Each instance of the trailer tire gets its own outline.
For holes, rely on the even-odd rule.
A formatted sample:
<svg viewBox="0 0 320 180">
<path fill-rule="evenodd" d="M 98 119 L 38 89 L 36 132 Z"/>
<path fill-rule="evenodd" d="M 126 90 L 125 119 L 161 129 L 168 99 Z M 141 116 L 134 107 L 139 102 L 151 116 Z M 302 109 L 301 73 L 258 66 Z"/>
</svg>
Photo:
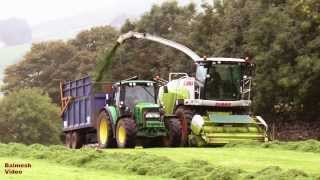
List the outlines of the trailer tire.
<svg viewBox="0 0 320 180">
<path fill-rule="evenodd" d="M 137 129 L 135 121 L 131 118 L 123 118 L 118 121 L 116 131 L 116 138 L 117 144 L 119 148 L 134 148 L 136 143 L 136 139 Z"/>
<path fill-rule="evenodd" d="M 176 116 L 178 117 L 181 124 L 181 146 L 188 146 L 188 136 L 191 132 L 191 127 L 190 127 L 193 115 L 194 115 L 193 111 L 188 108 L 184 106 L 181 106 L 177 108 L 175 112 Z"/>
<path fill-rule="evenodd" d="M 65 145 L 67 148 L 71 148 L 71 143 L 72 139 L 71 141 L 72 135 L 72 133 L 71 132 L 67 132 L 65 135 Z"/>
<path fill-rule="evenodd" d="M 99 114 L 98 118 L 97 133 L 97 137 L 98 143 L 100 148 L 110 148 L 115 146 L 115 141 L 113 137 L 113 131 L 112 124 L 109 117 L 105 111 L 103 111 Z"/>
<path fill-rule="evenodd" d="M 74 131 L 73 131 L 71 135 L 71 148 L 74 149 L 78 149 L 82 147 L 84 143 L 83 140 L 83 135 L 80 134 L 80 132 Z"/>
<path fill-rule="evenodd" d="M 167 136 L 164 141 L 165 145 L 171 147 L 176 147 L 180 146 L 181 142 L 181 125 L 178 119 L 176 118 L 171 118 L 167 121 L 166 126 L 166 127 L 169 131 Z"/>
</svg>

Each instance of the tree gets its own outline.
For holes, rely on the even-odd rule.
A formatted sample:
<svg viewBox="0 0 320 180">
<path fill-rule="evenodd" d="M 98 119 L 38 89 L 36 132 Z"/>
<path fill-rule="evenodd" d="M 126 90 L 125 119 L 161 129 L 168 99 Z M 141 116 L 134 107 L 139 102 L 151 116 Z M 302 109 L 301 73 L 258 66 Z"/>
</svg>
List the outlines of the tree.
<svg viewBox="0 0 320 180">
<path fill-rule="evenodd" d="M 56 105 L 52 103 L 48 95 L 44 94 L 42 90 L 37 89 L 33 88 L 34 89 L 23 89 L 11 93 L 7 96 L 3 97 L 0 101 L 0 142 L 19 142 L 29 144 L 35 143 L 48 144 L 55 144 L 59 143 L 60 124 L 59 109 Z"/>
<path fill-rule="evenodd" d="M 164 78 L 168 77 L 169 72 L 176 72 L 181 71 L 190 72 L 190 69 L 192 61 L 181 52 L 157 43 L 145 40 L 128 40 L 125 44 L 120 47 L 113 60 L 113 64 L 109 72 L 105 72 L 104 80 L 111 80 L 115 81 L 137 75 L 143 79 L 150 79 L 156 75 L 160 75 Z M 122 33 L 132 30 L 140 32 L 145 32 L 156 35 L 176 41 L 189 46 L 188 35 L 191 30 L 191 26 L 192 18 L 196 15 L 195 5 L 191 4 L 186 6 L 178 6 L 178 2 L 172 1 L 174 2 L 166 2 L 161 5 L 154 5 L 149 12 L 145 13 L 138 21 L 134 22 L 127 21 L 121 29 Z M 104 61 L 104 57 L 109 53 L 110 49 L 100 55 L 100 61 Z"/>
<path fill-rule="evenodd" d="M 29 87 L 37 87 L 42 89 L 49 94 L 55 103 L 59 103 L 60 98 L 59 91 L 59 82 L 82 77 L 91 73 L 95 67 L 98 52 L 102 51 L 114 43 L 118 33 L 115 29 L 108 26 L 103 27 L 98 27 L 81 33 L 74 39 L 67 42 L 61 41 L 55 41 L 43 42 L 33 45 L 30 51 L 25 55 L 23 60 L 18 63 L 8 67 L 5 71 L 4 84 L 5 82 L 3 89 L 6 93 L 18 89 Z"/>
</svg>

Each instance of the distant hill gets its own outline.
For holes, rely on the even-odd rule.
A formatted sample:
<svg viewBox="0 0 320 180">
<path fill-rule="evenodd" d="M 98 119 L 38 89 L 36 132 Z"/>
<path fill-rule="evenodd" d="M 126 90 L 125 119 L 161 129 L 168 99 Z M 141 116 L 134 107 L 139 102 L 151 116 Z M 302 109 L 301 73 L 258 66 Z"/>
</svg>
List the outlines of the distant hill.
<svg viewBox="0 0 320 180">
<path fill-rule="evenodd" d="M 109 25 L 119 28 L 122 26 L 126 19 L 130 18 L 131 19 L 137 17 L 137 16 L 126 14 L 122 14 L 115 16 L 110 15 L 108 12 L 103 11 L 101 12 L 94 12 L 85 14 L 81 14 L 76 16 L 45 22 L 32 27 L 33 38 L 33 42 L 37 42 L 47 40 L 65 39 L 69 39 L 76 36 L 79 32 L 96 26 L 100 26 Z"/>
<path fill-rule="evenodd" d="M 4 70 L 7 66 L 15 63 L 19 61 L 28 50 L 30 50 L 31 45 L 29 44 L 23 44 L 21 45 L 20 45 L 9 47 L 0 48 L 0 82 L 2 81 L 3 77 Z"/>
</svg>

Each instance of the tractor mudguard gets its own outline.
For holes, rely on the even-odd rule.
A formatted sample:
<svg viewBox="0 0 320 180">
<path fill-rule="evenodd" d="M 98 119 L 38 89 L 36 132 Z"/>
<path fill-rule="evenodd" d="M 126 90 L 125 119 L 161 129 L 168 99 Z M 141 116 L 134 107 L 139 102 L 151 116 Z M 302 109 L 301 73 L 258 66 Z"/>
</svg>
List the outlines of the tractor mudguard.
<svg viewBox="0 0 320 180">
<path fill-rule="evenodd" d="M 103 109 L 108 115 L 111 121 L 113 133 L 116 129 L 116 127 L 118 116 L 118 114 L 116 108 L 113 106 L 109 106 L 107 107 L 106 107 Z M 115 133 L 114 133 L 113 134 L 114 138 L 115 137 Z"/>
</svg>

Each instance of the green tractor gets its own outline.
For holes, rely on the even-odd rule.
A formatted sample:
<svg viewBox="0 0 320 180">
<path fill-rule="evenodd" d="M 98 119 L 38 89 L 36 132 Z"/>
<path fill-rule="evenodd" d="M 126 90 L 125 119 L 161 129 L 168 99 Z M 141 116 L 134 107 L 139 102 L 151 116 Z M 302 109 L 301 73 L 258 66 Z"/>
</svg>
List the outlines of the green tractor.
<svg viewBox="0 0 320 180">
<path fill-rule="evenodd" d="M 164 118 L 163 112 L 158 104 L 156 104 L 155 82 L 150 81 L 132 79 L 124 80 L 114 84 L 112 87 L 112 93 L 106 95 L 106 106 L 101 111 L 97 119 L 97 139 L 100 147 L 104 148 L 109 147 L 132 148 L 137 144 L 139 144 L 145 147 L 158 146 L 179 146 L 181 136 L 180 127 L 180 122 L 173 118 Z"/>
</svg>

